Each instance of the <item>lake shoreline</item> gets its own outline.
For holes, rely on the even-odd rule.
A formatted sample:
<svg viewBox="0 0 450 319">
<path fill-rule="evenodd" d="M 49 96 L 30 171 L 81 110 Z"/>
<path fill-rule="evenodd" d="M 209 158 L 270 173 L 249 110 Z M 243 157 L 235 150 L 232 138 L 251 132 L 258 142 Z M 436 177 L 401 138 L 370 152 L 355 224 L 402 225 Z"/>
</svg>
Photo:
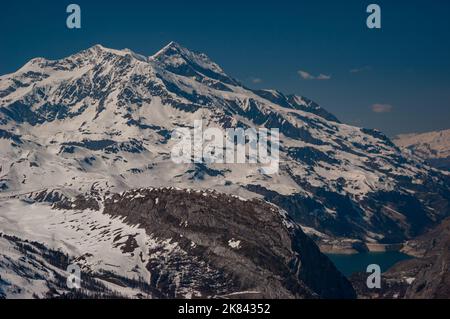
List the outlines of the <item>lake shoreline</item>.
<svg viewBox="0 0 450 319">
<path fill-rule="evenodd" d="M 355 255 L 370 252 L 374 253 L 377 252 L 401 252 L 407 255 L 415 258 L 417 254 L 408 246 L 408 242 L 401 243 L 387 244 L 372 243 L 352 242 L 345 242 L 343 243 L 318 243 L 319 248 L 322 253 L 327 254 L 351 255 Z"/>
</svg>

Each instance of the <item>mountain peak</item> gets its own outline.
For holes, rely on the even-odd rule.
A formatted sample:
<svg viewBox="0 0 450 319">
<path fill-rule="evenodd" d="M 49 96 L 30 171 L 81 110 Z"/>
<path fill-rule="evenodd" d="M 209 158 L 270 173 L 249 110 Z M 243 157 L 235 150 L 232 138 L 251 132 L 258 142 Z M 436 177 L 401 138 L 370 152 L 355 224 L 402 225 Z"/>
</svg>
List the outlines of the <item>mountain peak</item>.
<svg viewBox="0 0 450 319">
<path fill-rule="evenodd" d="M 180 50 L 180 51 L 189 50 L 185 47 L 184 47 L 177 42 L 173 41 L 171 41 L 161 50 L 167 50 L 169 49 Z"/>
<path fill-rule="evenodd" d="M 193 51 L 186 48 L 176 42 L 172 41 L 155 54 L 148 59 L 152 60 L 163 66 L 166 70 L 184 76 L 192 77 L 203 76 L 229 84 L 235 85 L 239 85 L 239 82 L 227 75 L 220 66 L 211 60 L 206 54 Z"/>
<path fill-rule="evenodd" d="M 146 62 L 147 58 L 143 55 L 136 53 L 133 51 L 127 48 L 119 50 L 117 49 L 108 48 L 100 44 L 96 44 L 91 47 L 78 53 L 78 54 L 87 55 L 101 56 L 105 54 L 111 54 L 119 56 L 125 56 L 129 55 L 138 60 L 140 60 Z"/>
<path fill-rule="evenodd" d="M 160 50 L 151 57 L 152 58 L 156 60 L 166 56 L 170 56 L 178 53 L 179 54 L 183 53 L 188 54 L 188 53 L 195 54 L 195 53 L 182 46 L 178 43 L 174 41 L 171 41 Z"/>
<path fill-rule="evenodd" d="M 98 53 L 108 52 L 113 53 L 119 54 L 123 51 L 120 50 L 108 48 L 100 44 L 96 44 L 81 52 Z"/>
</svg>

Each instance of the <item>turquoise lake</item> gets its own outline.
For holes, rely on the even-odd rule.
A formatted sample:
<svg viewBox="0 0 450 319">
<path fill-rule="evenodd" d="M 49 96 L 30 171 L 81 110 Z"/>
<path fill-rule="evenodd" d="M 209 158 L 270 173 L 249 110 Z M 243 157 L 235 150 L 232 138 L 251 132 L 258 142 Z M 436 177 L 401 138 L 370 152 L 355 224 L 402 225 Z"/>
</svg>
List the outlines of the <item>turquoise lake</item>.
<svg viewBox="0 0 450 319">
<path fill-rule="evenodd" d="M 340 254 L 326 254 L 332 261 L 339 270 L 347 277 L 356 272 L 366 272 L 367 266 L 371 264 L 378 264 L 383 272 L 387 270 L 399 261 L 404 260 L 412 258 L 407 255 L 400 252 L 392 251 L 390 252 L 369 252 L 350 255 Z"/>
</svg>

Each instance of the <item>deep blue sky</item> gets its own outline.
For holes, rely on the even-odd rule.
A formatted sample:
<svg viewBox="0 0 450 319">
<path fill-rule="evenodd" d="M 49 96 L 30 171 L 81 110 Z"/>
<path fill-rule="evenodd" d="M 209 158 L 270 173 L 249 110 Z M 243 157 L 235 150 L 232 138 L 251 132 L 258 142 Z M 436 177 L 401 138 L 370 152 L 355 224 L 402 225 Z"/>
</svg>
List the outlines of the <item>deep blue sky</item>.
<svg viewBox="0 0 450 319">
<path fill-rule="evenodd" d="M 127 47 L 141 54 L 150 55 L 172 40 L 192 49 L 206 53 L 229 74 L 253 88 L 275 88 L 287 93 L 302 94 L 318 102 L 345 122 L 366 127 L 377 128 L 391 135 L 406 132 L 419 132 L 450 127 L 450 0 L 414 0 L 366 1 L 362 0 L 252 1 L 178 1 L 174 0 L 158 1 L 131 0 L 121 1 L 60 1 L 50 0 L 28 1 L 10 1 L 1 2 L 0 11 L 1 47 L 0 52 L 0 74 L 13 72 L 31 58 L 41 56 L 52 59 L 66 56 L 97 43 L 119 49 Z M 370 30 L 365 26 L 366 6 L 371 3 L 378 3 L 382 9 L 382 30 Z M 65 7 L 71 3 L 80 4 L 82 11 L 82 30 L 67 30 Z M 320 74 L 331 75 L 330 80 L 305 80 L 297 73 L 300 69 L 316 76 Z M 390 112 L 376 113 L 370 108 L 374 104 L 387 104 L 391 106 Z M 360 68 L 360 72 L 349 72 Z"/>
</svg>

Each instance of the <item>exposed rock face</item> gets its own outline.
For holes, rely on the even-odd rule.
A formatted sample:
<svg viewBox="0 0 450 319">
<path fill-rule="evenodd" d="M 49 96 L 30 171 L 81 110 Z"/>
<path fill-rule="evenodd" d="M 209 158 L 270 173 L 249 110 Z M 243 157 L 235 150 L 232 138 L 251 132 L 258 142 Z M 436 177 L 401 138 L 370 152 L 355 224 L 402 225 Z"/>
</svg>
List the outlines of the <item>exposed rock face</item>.
<svg viewBox="0 0 450 319">
<path fill-rule="evenodd" d="M 352 277 L 352 282 L 360 297 L 367 298 L 395 298 L 446 299 L 450 298 L 450 219 L 446 219 L 438 226 L 415 240 L 408 243 L 405 251 L 419 256 L 413 259 L 402 261 L 396 264 L 383 275 L 382 284 L 382 289 L 378 290 L 368 290 L 365 285 L 365 277 L 359 274 Z"/>
<path fill-rule="evenodd" d="M 0 298 L 232 298 L 352 298 L 356 295 L 350 283 L 319 250 L 316 245 L 285 212 L 272 204 L 259 199 L 248 200 L 214 191 L 198 191 L 169 188 L 145 188 L 104 196 L 96 194 L 71 196 L 67 194 L 42 192 L 34 194 L 36 201 L 26 195 L 0 200 L 2 231 L 0 235 Z M 81 271 L 81 290 L 71 290 L 66 285 L 68 264 L 77 264 Z"/>
<path fill-rule="evenodd" d="M 185 285 L 186 289 L 193 288 L 204 297 L 225 296 L 231 294 L 237 297 L 288 298 L 350 298 L 355 296 L 352 288 L 346 278 L 339 273 L 327 257 L 320 253 L 316 245 L 286 215 L 273 205 L 259 200 L 251 200 L 245 201 L 238 198 L 214 192 L 209 193 L 170 189 L 143 189 L 114 195 L 105 201 L 105 213 L 113 216 L 124 217 L 124 222 L 144 228 L 148 234 L 163 241 L 169 241 L 181 251 L 176 254 L 177 248 L 165 259 L 151 259 L 146 268 L 151 272 L 152 284 L 168 297 L 178 297 L 173 294 L 175 285 Z M 157 255 L 161 252 L 149 252 Z"/>
<path fill-rule="evenodd" d="M 430 232 L 418 239 L 420 245 L 425 251 L 423 258 L 417 260 L 411 261 L 412 268 L 416 267 L 420 268 L 415 278 L 416 278 L 406 292 L 406 298 L 450 298 L 450 220 L 448 218 L 437 227 Z M 400 266 L 406 267 L 411 265 L 405 264 Z M 398 270 L 393 269 L 394 272 Z"/>
</svg>

